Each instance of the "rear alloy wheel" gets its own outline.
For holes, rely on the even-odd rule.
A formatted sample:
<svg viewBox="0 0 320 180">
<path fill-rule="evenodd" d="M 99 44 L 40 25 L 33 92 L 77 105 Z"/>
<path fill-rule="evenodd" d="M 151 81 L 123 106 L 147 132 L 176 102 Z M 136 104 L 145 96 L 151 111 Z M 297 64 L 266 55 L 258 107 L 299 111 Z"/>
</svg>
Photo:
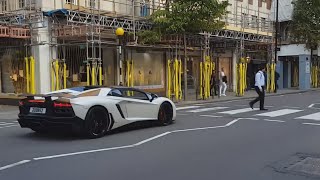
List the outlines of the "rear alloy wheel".
<svg viewBox="0 0 320 180">
<path fill-rule="evenodd" d="M 160 124 L 160 125 L 165 126 L 170 124 L 174 121 L 172 121 L 173 116 L 173 112 L 172 105 L 170 103 L 166 102 L 162 104 L 161 104 L 158 115 L 158 120 Z"/>
<path fill-rule="evenodd" d="M 110 119 L 108 113 L 108 112 L 105 108 L 101 107 L 92 107 L 87 114 L 85 121 L 85 132 L 87 137 L 90 138 L 99 138 L 105 135 L 105 133 L 109 130 L 108 128 L 110 124 Z"/>
</svg>

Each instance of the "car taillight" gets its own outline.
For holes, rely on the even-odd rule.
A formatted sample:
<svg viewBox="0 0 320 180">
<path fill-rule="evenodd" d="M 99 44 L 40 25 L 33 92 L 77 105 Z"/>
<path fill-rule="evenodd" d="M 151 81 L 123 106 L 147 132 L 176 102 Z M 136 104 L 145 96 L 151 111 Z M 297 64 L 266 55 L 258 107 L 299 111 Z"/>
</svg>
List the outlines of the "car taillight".
<svg viewBox="0 0 320 180">
<path fill-rule="evenodd" d="M 24 104 L 24 102 L 23 101 L 19 101 L 19 106 L 23 106 Z"/>
<path fill-rule="evenodd" d="M 58 103 L 54 102 L 54 107 L 57 108 L 64 108 L 71 107 L 73 106 L 69 103 Z"/>
</svg>

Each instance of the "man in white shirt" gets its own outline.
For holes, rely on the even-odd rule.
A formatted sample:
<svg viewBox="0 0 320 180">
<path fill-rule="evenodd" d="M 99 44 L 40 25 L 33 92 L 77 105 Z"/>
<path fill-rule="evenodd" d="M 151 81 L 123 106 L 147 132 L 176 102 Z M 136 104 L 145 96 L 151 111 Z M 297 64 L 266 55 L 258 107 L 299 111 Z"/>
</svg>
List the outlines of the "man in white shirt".
<svg viewBox="0 0 320 180">
<path fill-rule="evenodd" d="M 255 89 L 257 93 L 259 96 L 255 99 L 249 103 L 250 106 L 253 110 L 253 106 L 256 102 L 260 101 L 260 110 L 268 110 L 264 108 L 265 90 L 265 76 L 264 78 L 265 67 L 263 66 L 261 66 L 255 76 Z"/>
</svg>

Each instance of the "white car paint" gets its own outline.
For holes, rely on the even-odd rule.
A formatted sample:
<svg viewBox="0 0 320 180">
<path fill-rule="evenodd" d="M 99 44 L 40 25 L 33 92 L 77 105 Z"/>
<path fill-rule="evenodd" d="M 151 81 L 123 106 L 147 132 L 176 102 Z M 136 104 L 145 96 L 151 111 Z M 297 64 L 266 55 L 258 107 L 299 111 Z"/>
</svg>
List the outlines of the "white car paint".
<svg viewBox="0 0 320 180">
<path fill-rule="evenodd" d="M 125 97 L 108 96 L 108 93 L 113 89 L 109 88 L 97 88 L 81 92 L 70 90 L 69 89 L 57 91 L 53 92 L 56 93 L 67 92 L 76 96 L 69 99 L 72 106 L 76 116 L 83 120 L 85 120 L 87 114 L 90 108 L 94 106 L 102 106 L 106 108 L 112 115 L 114 119 L 114 123 L 113 128 L 115 128 L 131 123 L 135 121 L 154 120 L 158 120 L 158 114 L 160 107 L 163 102 L 168 102 L 172 105 L 173 111 L 173 120 L 177 119 L 176 118 L 176 107 L 174 103 L 170 99 L 163 97 L 159 97 L 155 99 L 151 102 L 147 100 L 142 100 Z M 99 95 L 95 96 L 89 96 L 77 97 L 83 93 L 87 93 L 91 91 L 95 91 L 99 89 L 100 91 Z M 119 104 L 124 116 L 124 119 L 117 108 L 116 104 Z M 51 91 L 48 95 L 53 93 Z"/>
</svg>

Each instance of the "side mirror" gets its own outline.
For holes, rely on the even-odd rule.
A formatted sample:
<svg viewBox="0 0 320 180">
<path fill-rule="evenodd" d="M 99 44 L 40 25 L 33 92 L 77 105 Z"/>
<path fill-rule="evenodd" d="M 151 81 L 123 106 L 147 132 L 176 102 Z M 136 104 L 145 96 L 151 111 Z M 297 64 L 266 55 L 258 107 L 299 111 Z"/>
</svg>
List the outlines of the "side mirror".
<svg viewBox="0 0 320 180">
<path fill-rule="evenodd" d="M 155 94 L 151 93 L 151 98 L 150 102 L 151 102 L 155 99 L 159 97 Z"/>
</svg>

